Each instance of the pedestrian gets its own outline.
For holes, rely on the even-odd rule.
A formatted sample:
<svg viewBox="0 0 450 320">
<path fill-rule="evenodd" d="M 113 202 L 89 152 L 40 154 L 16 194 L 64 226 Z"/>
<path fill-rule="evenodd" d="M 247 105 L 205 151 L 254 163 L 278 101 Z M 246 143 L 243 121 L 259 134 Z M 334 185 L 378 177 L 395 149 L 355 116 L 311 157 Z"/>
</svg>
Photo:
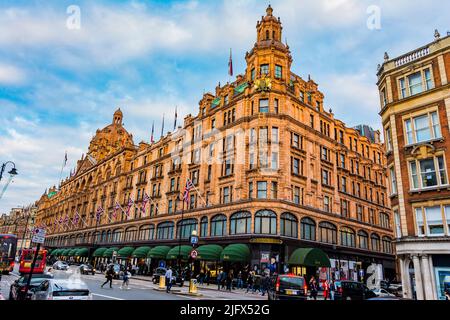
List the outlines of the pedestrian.
<svg viewBox="0 0 450 320">
<path fill-rule="evenodd" d="M 333 279 L 331 279 L 329 287 L 330 295 L 330 300 L 333 300 L 334 302 L 334 297 L 336 289 L 335 283 Z"/>
<path fill-rule="evenodd" d="M 126 270 L 123 275 L 123 282 L 120 288 L 120 289 L 124 289 L 126 285 L 126 289 L 129 289 L 129 280 L 132 275 L 128 270 Z"/>
<path fill-rule="evenodd" d="M 205 284 L 204 283 L 205 274 L 203 269 L 202 269 L 199 274 L 198 278 L 200 286 L 201 285 Z"/>
<path fill-rule="evenodd" d="M 253 286 L 254 280 L 252 272 L 249 272 L 247 279 L 247 288 L 246 293 L 250 292 L 248 291 L 251 290 L 252 290 L 253 293 Z"/>
<path fill-rule="evenodd" d="M 317 287 L 317 283 L 314 276 L 312 276 L 309 283 L 310 287 L 310 297 L 315 300 L 317 300 L 317 293 L 318 289 Z"/>
<path fill-rule="evenodd" d="M 267 274 L 266 273 L 262 281 L 262 296 L 264 296 L 266 292 L 268 292 L 269 287 L 270 283 L 270 276 Z"/>
<path fill-rule="evenodd" d="M 105 277 L 106 277 L 106 281 L 101 285 L 102 289 L 106 283 L 107 285 L 108 281 L 111 289 L 112 289 L 112 284 L 113 276 L 115 272 L 114 271 L 113 266 L 109 266 L 111 267 L 107 270 Z"/>
<path fill-rule="evenodd" d="M 172 276 L 173 274 L 172 269 L 173 268 L 169 267 L 166 272 L 165 274 L 166 288 L 166 292 L 169 293 L 171 289 L 172 285 Z"/>
<path fill-rule="evenodd" d="M 253 289 L 253 293 L 256 293 L 257 290 L 260 294 L 261 292 L 261 284 L 262 280 L 260 275 L 255 275 L 254 285 Z"/>
<path fill-rule="evenodd" d="M 205 282 L 206 280 L 207 286 L 209 286 L 211 277 L 211 271 L 209 270 L 207 270 L 206 277 Z"/>
<path fill-rule="evenodd" d="M 226 290 L 231 292 L 232 287 L 233 273 L 231 272 L 229 272 L 227 277 L 226 278 Z"/>
<path fill-rule="evenodd" d="M 239 289 L 243 289 L 243 276 L 242 271 L 239 271 L 239 272 L 237 276 L 237 288 Z"/>
<path fill-rule="evenodd" d="M 328 299 L 329 291 L 329 283 L 327 279 L 323 282 L 324 298 L 324 300 L 327 300 Z"/>
</svg>

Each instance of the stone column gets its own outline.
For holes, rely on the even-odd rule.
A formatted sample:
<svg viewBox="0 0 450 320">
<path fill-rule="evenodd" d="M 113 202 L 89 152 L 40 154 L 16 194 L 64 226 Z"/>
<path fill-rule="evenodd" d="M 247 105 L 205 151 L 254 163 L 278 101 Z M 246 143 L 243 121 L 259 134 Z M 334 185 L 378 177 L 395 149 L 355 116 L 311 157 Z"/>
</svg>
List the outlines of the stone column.
<svg viewBox="0 0 450 320">
<path fill-rule="evenodd" d="M 437 294 L 436 282 L 434 268 L 432 255 L 429 255 L 428 257 L 430 274 L 431 276 L 431 281 L 433 293 L 433 299 L 436 300 L 438 299 Z"/>
<path fill-rule="evenodd" d="M 431 276 L 430 272 L 428 255 L 423 255 L 421 258 L 421 265 L 423 273 L 423 281 L 424 295 L 426 300 L 434 300 L 433 293 Z"/>
<path fill-rule="evenodd" d="M 424 294 L 422 278 L 421 269 L 419 257 L 418 255 L 413 255 L 413 262 L 414 266 L 415 280 L 416 294 L 417 300 L 424 300 Z"/>
<path fill-rule="evenodd" d="M 400 256 L 399 259 L 400 270 L 401 280 L 402 285 L 403 297 L 406 298 L 408 297 L 409 290 L 408 289 L 408 285 L 407 281 L 409 281 L 408 276 L 408 270 L 406 270 L 405 262 L 405 258 L 402 256 Z"/>
</svg>

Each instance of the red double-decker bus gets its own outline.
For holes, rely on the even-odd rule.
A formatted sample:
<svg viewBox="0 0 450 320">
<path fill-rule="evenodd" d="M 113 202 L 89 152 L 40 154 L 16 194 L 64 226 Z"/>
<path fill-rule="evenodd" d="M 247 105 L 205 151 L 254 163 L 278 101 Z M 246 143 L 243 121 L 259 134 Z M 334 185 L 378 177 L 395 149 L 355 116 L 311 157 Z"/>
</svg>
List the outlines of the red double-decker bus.
<svg viewBox="0 0 450 320">
<path fill-rule="evenodd" d="M 8 274 L 9 272 L 13 271 L 14 266 L 14 262 L 17 246 L 17 242 L 18 240 L 16 235 L 8 234 L 0 234 L 0 273 L 4 273 Z"/>
<path fill-rule="evenodd" d="M 21 256 L 19 268 L 19 274 L 30 274 L 32 264 L 36 250 L 37 249 L 24 249 Z M 46 265 L 47 250 L 43 249 L 39 251 L 38 256 L 33 270 L 33 274 L 40 274 L 44 273 Z"/>
</svg>

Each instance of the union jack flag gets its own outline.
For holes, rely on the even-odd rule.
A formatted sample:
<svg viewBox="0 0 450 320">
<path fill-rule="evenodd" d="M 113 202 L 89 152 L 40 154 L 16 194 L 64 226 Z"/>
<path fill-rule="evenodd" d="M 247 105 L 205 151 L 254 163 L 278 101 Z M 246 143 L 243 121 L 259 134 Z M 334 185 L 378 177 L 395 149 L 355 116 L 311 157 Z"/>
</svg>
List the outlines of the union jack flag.
<svg viewBox="0 0 450 320">
<path fill-rule="evenodd" d="M 131 197 L 130 195 L 129 199 L 126 212 L 125 212 L 128 218 L 130 216 L 130 212 L 131 208 L 134 204 L 134 202 Z"/>
<path fill-rule="evenodd" d="M 188 179 L 184 190 L 183 199 L 188 205 L 190 201 L 189 196 L 191 190 L 194 186 L 190 179 Z"/>
<path fill-rule="evenodd" d="M 145 211 L 147 203 L 150 201 L 150 197 L 145 193 L 147 192 L 144 192 L 143 202 L 143 206 L 141 207 L 141 211 L 144 215 L 145 213 Z"/>
<path fill-rule="evenodd" d="M 99 221 L 101 216 L 104 212 L 104 210 L 101 206 L 99 207 L 98 208 L 96 214 L 97 223 Z"/>
<path fill-rule="evenodd" d="M 117 216 L 117 210 L 121 209 L 121 208 L 120 204 L 116 201 L 115 206 L 113 210 L 112 217 L 114 220 Z"/>
<path fill-rule="evenodd" d="M 79 222 L 80 217 L 78 211 L 76 211 L 72 221 L 72 224 L 75 226 L 77 226 Z"/>
</svg>

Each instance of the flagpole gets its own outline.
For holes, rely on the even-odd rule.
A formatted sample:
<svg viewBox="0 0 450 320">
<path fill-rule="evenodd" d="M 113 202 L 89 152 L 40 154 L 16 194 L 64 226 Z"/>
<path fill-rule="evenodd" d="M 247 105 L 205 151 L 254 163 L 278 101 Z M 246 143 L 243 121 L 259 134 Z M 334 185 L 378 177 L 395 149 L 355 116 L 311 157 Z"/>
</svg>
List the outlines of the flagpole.
<svg viewBox="0 0 450 320">
<path fill-rule="evenodd" d="M 200 198 L 203 202 L 206 208 L 207 204 L 205 200 L 202 196 L 201 194 L 195 186 L 194 184 L 193 186 L 194 190 L 195 190 Z"/>
<path fill-rule="evenodd" d="M 62 174 L 65 166 L 67 162 L 67 150 L 65 153 L 65 158 L 64 158 L 61 170 L 59 180 L 58 182 L 59 184 L 62 178 Z"/>
</svg>

